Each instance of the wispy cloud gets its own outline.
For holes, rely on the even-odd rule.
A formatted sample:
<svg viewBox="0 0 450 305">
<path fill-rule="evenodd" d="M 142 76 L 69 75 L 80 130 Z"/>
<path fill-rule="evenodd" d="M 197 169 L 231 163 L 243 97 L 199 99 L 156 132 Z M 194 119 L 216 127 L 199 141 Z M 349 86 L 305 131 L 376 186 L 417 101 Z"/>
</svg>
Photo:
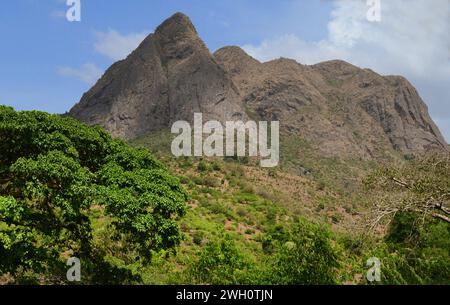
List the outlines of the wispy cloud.
<svg viewBox="0 0 450 305">
<path fill-rule="evenodd" d="M 295 35 L 287 33 L 277 38 L 264 40 L 258 45 L 244 45 L 243 47 L 248 53 L 262 61 L 273 59 L 281 56 L 293 58 L 304 64 L 312 64 L 322 61 L 334 59 L 342 59 L 363 67 L 367 67 L 384 74 L 402 74 L 412 80 L 422 94 L 429 105 L 432 115 L 436 118 L 450 118 L 450 104 L 448 98 L 450 94 L 450 60 L 449 56 L 450 48 L 450 8 L 448 0 L 435 0 L 431 3 L 427 0 L 382 0 L 382 17 L 381 22 L 369 22 L 366 18 L 368 7 L 365 0 L 348 0 L 344 1 L 336 0 L 334 6 L 328 26 L 328 37 L 322 41 L 308 42 Z M 441 120 L 439 122 L 448 140 L 450 140 L 450 133 L 449 124 Z"/>
<path fill-rule="evenodd" d="M 123 59 L 130 54 L 133 50 L 137 48 L 139 44 L 143 41 L 147 34 L 146 32 L 139 33 L 121 34 L 114 30 L 110 29 L 106 32 L 96 32 L 96 36 L 97 40 L 94 45 L 95 50 L 99 53 L 106 56 L 115 61 Z"/>
<path fill-rule="evenodd" d="M 74 68 L 62 66 L 57 68 L 57 73 L 62 76 L 74 77 L 77 79 L 90 85 L 92 85 L 100 78 L 103 73 L 103 70 L 93 63 L 86 63 L 78 68 Z"/>
<path fill-rule="evenodd" d="M 95 32 L 96 40 L 93 47 L 96 52 L 105 56 L 114 61 L 117 61 L 123 59 L 133 51 L 143 40 L 147 35 L 145 32 L 141 33 L 132 33 L 123 35 L 114 30 L 111 29 L 106 32 Z M 100 78 L 103 73 L 103 70 L 93 63 L 89 62 L 78 68 L 63 66 L 57 68 L 58 75 L 74 77 L 81 81 L 92 85 Z"/>
</svg>

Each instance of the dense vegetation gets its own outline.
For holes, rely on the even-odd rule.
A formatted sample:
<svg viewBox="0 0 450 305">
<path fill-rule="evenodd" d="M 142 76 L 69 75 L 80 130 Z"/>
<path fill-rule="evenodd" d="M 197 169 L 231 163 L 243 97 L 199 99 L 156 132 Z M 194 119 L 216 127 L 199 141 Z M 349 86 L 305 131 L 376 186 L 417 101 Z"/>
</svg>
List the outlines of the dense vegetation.
<svg viewBox="0 0 450 305">
<path fill-rule="evenodd" d="M 40 112 L 15 112 L 12 108 L 1 107 L 0 115 L 0 274 L 9 273 L 17 282 L 28 281 L 64 282 L 67 257 L 78 257 L 88 271 L 83 275 L 95 283 L 114 280 L 113 274 L 120 274 L 118 261 L 126 252 L 129 259 L 143 260 L 151 258 L 152 251 L 173 248 L 180 243 L 181 235 L 175 218 L 184 214 L 187 196 L 176 179 L 145 149 L 135 149 L 118 140 L 114 140 L 103 130 L 85 126 L 70 118 L 64 118 Z M 100 231 L 95 227 L 102 226 Z"/>
<path fill-rule="evenodd" d="M 282 169 L 263 169 L 252 165 L 252 160 L 237 158 L 215 159 L 173 158 L 163 150 L 170 146 L 170 137 L 157 134 L 132 143 L 145 148 L 135 148 L 111 137 L 99 128 L 88 127 L 72 119 L 38 112 L 17 112 L 7 107 L 0 107 L 0 283 L 66 283 L 66 262 L 69 257 L 79 257 L 82 263 L 82 283 L 207 284 L 338 284 L 347 283 L 366 284 L 367 258 L 378 257 L 382 263 L 381 284 L 450 283 L 450 225 L 445 221 L 450 191 L 449 157 L 440 155 L 415 159 L 377 169 L 365 179 L 365 191 L 360 178 L 376 166 L 358 161 L 316 160 L 306 143 L 290 141 L 281 151 Z M 151 149 L 163 162 L 157 161 L 146 148 Z M 346 178 L 334 183 L 344 171 Z"/>
<path fill-rule="evenodd" d="M 401 166 L 382 168 L 369 175 L 365 182 L 372 197 L 376 198 L 372 210 L 372 227 L 383 221 L 389 224 L 387 233 L 385 237 L 386 245 L 386 250 L 389 255 L 386 261 L 393 265 L 388 269 L 395 271 L 388 274 L 389 280 L 395 283 L 436 284 L 450 283 L 450 212 L 448 208 L 450 204 L 450 155 L 431 153 L 425 156 L 414 158 Z"/>
<path fill-rule="evenodd" d="M 450 274 L 450 226 L 444 219 L 432 216 L 437 212 L 444 216 L 445 206 L 449 205 L 448 197 L 442 196 L 450 192 L 449 154 L 432 154 L 418 158 L 400 156 L 396 159 L 378 165 L 373 162 L 364 163 L 359 160 L 338 160 L 315 157 L 308 144 L 291 138 L 281 146 L 281 169 L 260 169 L 247 158 L 205 159 L 201 160 L 188 158 L 174 159 L 169 157 L 170 135 L 163 132 L 136 140 L 135 145 L 148 147 L 178 173 L 193 199 L 182 227 L 187 236 L 177 257 L 164 261 L 167 272 L 161 271 L 161 266 L 149 271 L 159 279 L 151 283 L 285 283 L 298 284 L 317 283 L 378 284 L 449 284 Z M 367 260 L 373 257 L 379 258 L 381 263 L 381 282 L 370 282 L 366 280 Z M 415 202 L 415 207 L 425 207 L 417 203 L 434 197 L 444 199 L 435 208 L 426 210 L 408 209 Z M 197 272 L 180 272 L 181 265 Z M 399 181 L 413 185 L 406 191 Z M 300 193 L 292 184 L 299 184 Z M 303 214 L 308 220 L 298 216 Z M 172 270 L 177 271 L 172 278 Z"/>
</svg>

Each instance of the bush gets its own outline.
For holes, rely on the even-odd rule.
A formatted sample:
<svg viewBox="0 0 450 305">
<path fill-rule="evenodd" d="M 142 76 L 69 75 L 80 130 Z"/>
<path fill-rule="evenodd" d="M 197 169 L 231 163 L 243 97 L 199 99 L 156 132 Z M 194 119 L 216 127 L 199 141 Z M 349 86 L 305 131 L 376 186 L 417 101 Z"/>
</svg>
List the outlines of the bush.
<svg viewBox="0 0 450 305">
<path fill-rule="evenodd" d="M 252 264 L 248 260 L 239 250 L 229 235 L 225 235 L 222 240 L 209 243 L 202 252 L 198 261 L 190 267 L 189 272 L 190 276 L 196 283 L 218 285 L 245 284 L 249 268 L 252 268 Z"/>
<path fill-rule="evenodd" d="M 399 276 L 395 280 L 403 284 L 450 284 L 450 262 L 449 258 L 450 248 L 450 225 L 444 222 L 437 220 L 432 221 L 422 226 L 417 225 L 422 221 L 422 216 L 409 212 L 403 212 L 396 215 L 391 224 L 387 235 L 385 239 L 387 244 L 387 250 L 390 256 L 394 253 L 403 260 L 401 268 L 397 268 Z M 391 278 L 386 278 L 387 284 L 392 282 Z"/>
<path fill-rule="evenodd" d="M 219 187 L 221 185 L 221 181 L 217 178 L 213 176 L 208 176 L 203 178 L 203 185 L 210 187 Z"/>
<path fill-rule="evenodd" d="M 289 241 L 285 242 L 286 238 L 285 234 L 280 235 L 282 238 L 278 240 L 278 249 L 273 262 L 268 276 L 270 283 L 280 285 L 304 285 L 337 284 L 337 271 L 340 265 L 338 252 L 333 246 L 331 242 L 330 231 L 318 225 L 312 224 L 305 221 L 300 221 L 290 232 Z"/>
<path fill-rule="evenodd" d="M 204 236 L 203 232 L 197 231 L 196 231 L 193 236 L 193 240 L 194 244 L 199 245 L 199 247 L 202 243 L 204 238 Z"/>
<path fill-rule="evenodd" d="M 216 171 L 221 171 L 222 169 L 221 165 L 217 162 L 213 162 L 212 167 L 213 170 Z"/>
<path fill-rule="evenodd" d="M 374 221 L 381 215 L 386 215 L 383 220 L 389 223 L 388 231 L 377 255 L 385 262 L 382 284 L 448 284 L 450 280 L 450 262 L 449 258 L 450 248 L 450 226 L 448 222 L 447 206 L 449 201 L 450 179 L 450 156 L 449 152 L 435 153 L 431 152 L 413 158 L 394 166 L 385 166 L 375 171 L 365 179 L 365 185 L 374 202 L 373 217 Z"/>
<path fill-rule="evenodd" d="M 200 161 L 198 164 L 197 168 L 198 172 L 205 172 L 209 170 L 208 166 L 207 165 L 204 161 Z"/>
</svg>

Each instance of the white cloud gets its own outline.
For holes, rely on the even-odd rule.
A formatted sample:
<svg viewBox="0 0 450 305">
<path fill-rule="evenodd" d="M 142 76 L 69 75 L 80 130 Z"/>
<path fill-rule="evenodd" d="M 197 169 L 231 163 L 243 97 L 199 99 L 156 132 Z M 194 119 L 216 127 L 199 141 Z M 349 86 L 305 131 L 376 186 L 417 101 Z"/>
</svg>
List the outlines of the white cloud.
<svg viewBox="0 0 450 305">
<path fill-rule="evenodd" d="M 366 18 L 368 7 L 365 0 L 334 0 L 334 6 L 328 26 L 328 38 L 315 42 L 307 42 L 292 34 L 287 34 L 274 39 L 266 39 L 258 45 L 248 45 L 242 46 L 248 53 L 258 59 L 265 61 L 282 56 L 293 58 L 302 63 L 313 64 L 322 61 L 334 59 L 343 59 L 359 66 L 370 68 L 382 74 L 403 74 L 416 85 L 430 107 L 430 111 L 435 118 L 450 118 L 450 60 L 449 56 L 450 48 L 450 6 L 448 0 L 381 0 L 382 9 L 381 22 L 369 22 Z M 446 120 L 441 119 L 439 122 L 448 140 L 450 141 L 450 130 L 444 126 L 450 125 Z"/>
<path fill-rule="evenodd" d="M 127 35 L 123 35 L 114 30 L 111 29 L 106 32 L 96 32 L 95 34 L 97 39 L 93 46 L 96 52 L 106 56 L 112 60 L 115 61 L 123 59 L 133 51 L 143 40 L 147 35 L 145 32 L 141 33 L 131 33 Z M 63 66 L 57 68 L 58 75 L 75 77 L 79 80 L 92 85 L 102 76 L 103 70 L 93 63 L 88 62 L 84 64 L 79 68 L 75 68 Z"/>
<path fill-rule="evenodd" d="M 306 42 L 293 34 L 286 34 L 281 37 L 269 40 L 264 40 L 259 46 L 245 45 L 242 47 L 251 55 L 261 61 L 268 61 L 280 57 L 284 57 L 293 58 L 304 64 L 313 64 L 321 61 L 345 57 L 347 52 L 346 50 L 337 47 L 327 41 L 311 42 Z"/>
<path fill-rule="evenodd" d="M 106 56 L 115 61 L 123 59 L 130 54 L 133 50 L 137 48 L 147 35 L 145 32 L 141 33 L 132 33 L 125 35 L 123 35 L 116 31 L 111 29 L 106 32 L 96 32 L 97 40 L 94 45 L 95 50 L 99 53 Z"/>
<path fill-rule="evenodd" d="M 84 63 L 80 68 L 62 67 L 57 67 L 57 72 L 59 75 L 66 76 L 74 77 L 90 85 L 92 85 L 100 78 L 104 71 L 96 65 L 92 63 Z"/>
</svg>

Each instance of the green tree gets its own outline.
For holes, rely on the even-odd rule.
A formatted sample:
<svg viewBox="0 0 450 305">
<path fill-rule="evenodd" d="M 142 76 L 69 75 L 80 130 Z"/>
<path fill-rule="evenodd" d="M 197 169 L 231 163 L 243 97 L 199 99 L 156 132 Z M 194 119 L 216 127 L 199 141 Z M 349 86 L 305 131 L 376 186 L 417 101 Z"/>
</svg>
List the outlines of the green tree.
<svg viewBox="0 0 450 305">
<path fill-rule="evenodd" d="M 424 220 L 415 213 L 409 212 L 401 212 L 396 214 L 389 227 L 385 239 L 390 256 L 395 253 L 402 258 L 403 264 L 397 269 L 405 284 L 446 284 L 450 283 L 450 225 L 437 219 L 432 219 L 421 225 L 417 224 Z"/>
<path fill-rule="evenodd" d="M 244 284 L 248 281 L 247 277 L 249 271 L 253 266 L 245 256 L 236 246 L 234 242 L 229 235 L 224 235 L 220 241 L 213 241 L 209 243 L 201 253 L 199 259 L 193 264 L 188 272 L 195 282 L 203 284 L 223 284 L 227 285 L 232 284 Z"/>
<path fill-rule="evenodd" d="M 300 220 L 290 232 L 290 240 L 279 245 L 279 249 L 275 256 L 268 276 L 273 284 L 298 285 L 310 285 L 333 284 L 337 284 L 337 273 L 340 265 L 338 252 L 332 244 L 329 230 L 319 225 Z"/>
<path fill-rule="evenodd" d="M 365 181 L 368 193 L 374 202 L 370 224 L 371 228 L 385 225 L 387 232 L 382 245 L 371 255 L 379 257 L 384 265 L 382 284 L 440 284 L 449 283 L 450 267 L 450 221 L 449 217 L 450 191 L 450 153 L 434 153 L 413 158 L 397 166 L 385 167 L 374 172 Z"/>
<path fill-rule="evenodd" d="M 137 259 L 149 259 L 153 251 L 174 248 L 182 238 L 176 218 L 184 215 L 187 196 L 177 178 L 173 177 L 147 150 L 133 148 L 121 141 L 115 140 L 99 127 L 88 127 L 73 119 L 39 112 L 17 112 L 8 107 L 0 106 L 0 274 L 10 273 L 18 281 L 28 278 L 35 280 L 39 278 L 51 282 L 63 282 L 65 277 L 65 260 L 71 256 L 80 258 L 85 267 L 92 270 L 92 281 L 108 281 L 108 274 L 102 279 L 98 277 L 99 270 L 107 271 L 109 263 L 104 259 L 106 255 L 105 245 L 96 245 L 93 227 L 98 219 L 107 224 L 108 242 L 126 245 L 121 247 L 124 252 L 131 253 Z"/>
</svg>

